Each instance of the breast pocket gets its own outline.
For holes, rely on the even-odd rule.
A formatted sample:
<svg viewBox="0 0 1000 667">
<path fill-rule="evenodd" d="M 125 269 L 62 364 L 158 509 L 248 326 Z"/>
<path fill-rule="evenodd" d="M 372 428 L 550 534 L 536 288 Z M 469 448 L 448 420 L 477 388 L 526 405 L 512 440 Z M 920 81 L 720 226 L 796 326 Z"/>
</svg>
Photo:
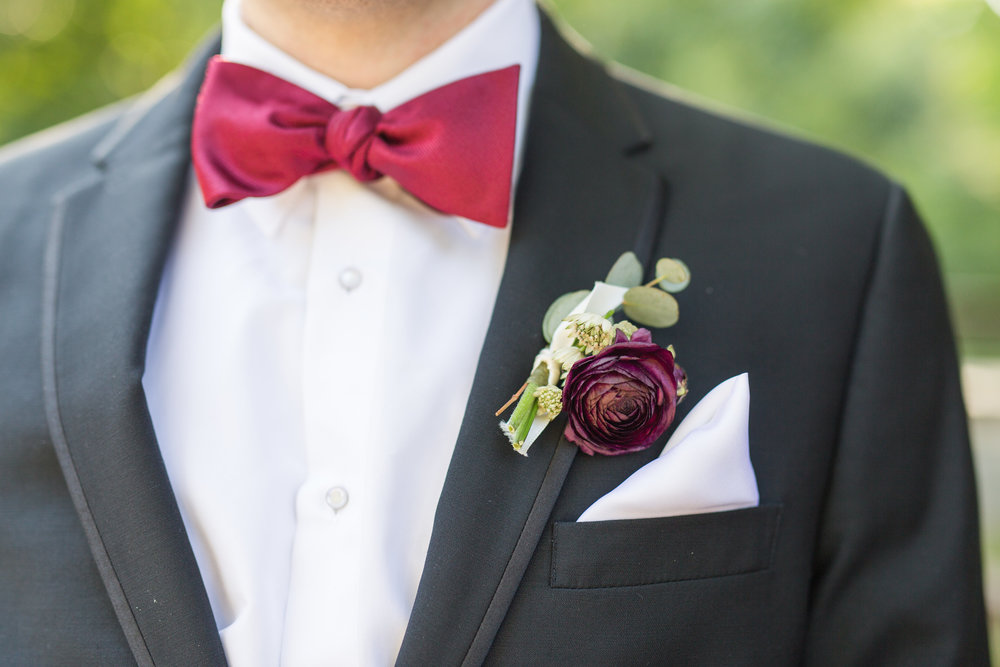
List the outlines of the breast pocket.
<svg viewBox="0 0 1000 667">
<path fill-rule="evenodd" d="M 585 522 L 556 522 L 553 528 L 550 585 L 555 588 L 599 588 L 633 586 L 744 574 L 770 568 L 781 512 L 781 505 L 766 505 L 746 509 L 662 518 Z"/>
</svg>

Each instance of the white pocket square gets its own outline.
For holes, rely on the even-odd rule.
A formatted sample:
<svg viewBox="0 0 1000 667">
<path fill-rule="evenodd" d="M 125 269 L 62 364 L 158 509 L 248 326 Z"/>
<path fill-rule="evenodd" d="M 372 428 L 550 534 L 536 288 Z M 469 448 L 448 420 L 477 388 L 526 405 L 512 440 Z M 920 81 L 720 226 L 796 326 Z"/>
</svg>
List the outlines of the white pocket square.
<svg viewBox="0 0 1000 667">
<path fill-rule="evenodd" d="M 639 469 L 612 491 L 599 499 L 580 516 L 578 522 L 652 518 L 730 510 L 757 506 L 759 502 L 758 488 L 749 455 L 748 430 L 749 408 L 749 376 L 745 373 L 722 382 L 703 398 L 677 427 L 658 458 Z"/>
</svg>

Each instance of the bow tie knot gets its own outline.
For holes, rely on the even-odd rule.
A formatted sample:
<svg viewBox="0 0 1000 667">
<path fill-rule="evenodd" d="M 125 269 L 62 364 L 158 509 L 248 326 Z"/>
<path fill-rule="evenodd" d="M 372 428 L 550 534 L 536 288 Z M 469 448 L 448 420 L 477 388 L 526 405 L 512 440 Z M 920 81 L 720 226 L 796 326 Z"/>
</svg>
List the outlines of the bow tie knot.
<svg viewBox="0 0 1000 667">
<path fill-rule="evenodd" d="M 337 165 L 348 172 L 358 181 L 367 182 L 379 179 L 383 174 L 372 167 L 368 161 L 370 150 L 374 141 L 378 139 L 378 126 L 383 114 L 374 106 L 361 106 L 346 110 L 336 111 L 331 116 L 327 124 L 323 141 L 326 151 Z"/>
</svg>

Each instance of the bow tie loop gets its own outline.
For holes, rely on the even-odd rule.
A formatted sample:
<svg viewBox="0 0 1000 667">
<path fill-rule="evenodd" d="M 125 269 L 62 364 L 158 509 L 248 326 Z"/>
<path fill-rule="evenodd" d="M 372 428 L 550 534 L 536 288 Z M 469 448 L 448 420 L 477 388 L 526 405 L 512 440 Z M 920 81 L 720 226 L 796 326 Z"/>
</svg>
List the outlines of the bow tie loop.
<svg viewBox="0 0 1000 667">
<path fill-rule="evenodd" d="M 351 109 L 334 112 L 327 123 L 323 142 L 326 151 L 339 167 L 347 171 L 359 182 L 370 182 L 380 178 L 384 175 L 372 167 L 368 161 L 373 142 L 381 139 L 378 135 L 379 123 L 382 117 L 381 111 L 372 106 L 360 106 Z"/>
</svg>

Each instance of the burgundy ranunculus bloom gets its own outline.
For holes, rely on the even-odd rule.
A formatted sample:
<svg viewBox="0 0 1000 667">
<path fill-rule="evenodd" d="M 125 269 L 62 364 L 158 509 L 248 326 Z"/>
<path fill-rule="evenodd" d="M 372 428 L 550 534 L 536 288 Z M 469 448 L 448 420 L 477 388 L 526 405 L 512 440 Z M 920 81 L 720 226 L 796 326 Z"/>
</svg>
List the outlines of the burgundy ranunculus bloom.
<svg viewBox="0 0 1000 667">
<path fill-rule="evenodd" d="M 674 419 L 679 386 L 686 382 L 684 371 L 676 365 L 671 352 L 653 343 L 648 329 L 638 329 L 629 339 L 622 331 L 617 331 L 615 342 L 596 355 L 579 360 L 571 367 L 564 385 L 563 402 L 569 418 L 564 435 L 588 454 L 618 455 L 646 449 L 664 433 Z"/>
</svg>

